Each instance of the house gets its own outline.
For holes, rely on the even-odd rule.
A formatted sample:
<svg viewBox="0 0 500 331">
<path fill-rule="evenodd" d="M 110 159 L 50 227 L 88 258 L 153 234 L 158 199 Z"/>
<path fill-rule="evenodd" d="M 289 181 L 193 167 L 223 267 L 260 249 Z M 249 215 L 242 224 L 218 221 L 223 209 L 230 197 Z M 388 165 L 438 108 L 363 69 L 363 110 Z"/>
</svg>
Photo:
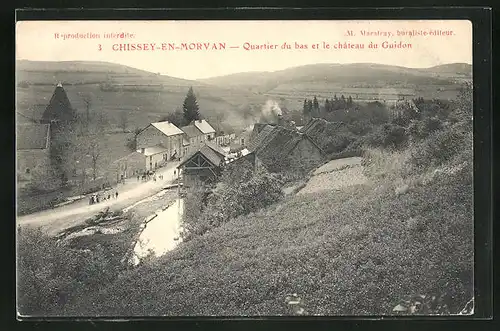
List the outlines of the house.
<svg viewBox="0 0 500 331">
<path fill-rule="evenodd" d="M 38 123 L 28 123 L 24 124 L 17 124 L 16 141 L 16 152 L 17 160 L 16 165 L 18 184 L 20 188 L 24 187 L 32 181 L 43 180 L 45 175 L 51 170 L 50 153 L 50 125 Z"/>
<path fill-rule="evenodd" d="M 256 134 L 253 134 L 253 138 L 248 146 L 248 153 L 243 157 L 247 160 L 252 162 L 256 169 L 263 167 L 270 171 L 275 172 L 286 170 L 287 167 L 302 167 L 307 168 L 312 167 L 322 161 L 324 154 L 321 148 L 307 135 L 285 127 L 266 124 L 253 127 Z"/>
<path fill-rule="evenodd" d="M 235 133 L 233 133 L 225 134 L 222 132 L 215 136 L 215 143 L 219 146 L 228 146 L 233 142 L 236 137 Z"/>
<path fill-rule="evenodd" d="M 76 118 L 76 111 L 71 104 L 64 88 L 60 82 L 56 87 L 47 106 L 39 105 L 28 107 L 22 111 L 16 111 L 16 148 L 18 187 L 23 187 L 30 183 L 38 182 L 44 186 L 49 183 L 43 183 L 44 179 L 46 180 L 52 169 L 50 154 L 51 142 L 59 132 L 60 123 L 64 124 L 73 122 Z"/>
<path fill-rule="evenodd" d="M 206 143 L 201 147 L 193 152 L 184 159 L 177 168 L 182 176 L 182 188 L 183 192 L 190 191 L 203 191 L 209 189 L 217 180 L 220 175 L 225 164 L 226 156 L 225 152 L 218 146 L 212 143 Z"/>
<path fill-rule="evenodd" d="M 329 145 L 329 141 L 331 141 L 331 138 L 340 135 L 345 134 L 349 134 L 349 130 L 347 126 L 342 122 L 330 122 L 325 120 L 321 118 L 312 118 L 300 131 L 300 133 L 304 134 L 311 138 L 325 153 L 329 153 L 334 152 Z"/>
<path fill-rule="evenodd" d="M 153 170 L 174 159 L 179 159 L 184 156 L 186 151 L 184 137 L 184 132 L 168 121 L 152 123 L 138 133 L 136 138 L 137 146 L 137 151 L 144 155 L 147 168 L 146 170 Z"/>
<path fill-rule="evenodd" d="M 195 120 L 190 124 L 186 126 L 181 127 L 181 129 L 184 133 L 186 138 L 189 142 L 189 150 L 192 151 L 199 149 L 205 142 L 209 142 L 215 138 L 216 130 L 205 120 Z"/>
<path fill-rule="evenodd" d="M 132 178 L 140 174 L 143 174 L 147 168 L 146 159 L 143 153 L 137 152 L 133 152 L 128 155 L 112 162 L 106 174 L 107 180 L 110 183 L 114 182 L 118 182 L 123 179 Z"/>
</svg>

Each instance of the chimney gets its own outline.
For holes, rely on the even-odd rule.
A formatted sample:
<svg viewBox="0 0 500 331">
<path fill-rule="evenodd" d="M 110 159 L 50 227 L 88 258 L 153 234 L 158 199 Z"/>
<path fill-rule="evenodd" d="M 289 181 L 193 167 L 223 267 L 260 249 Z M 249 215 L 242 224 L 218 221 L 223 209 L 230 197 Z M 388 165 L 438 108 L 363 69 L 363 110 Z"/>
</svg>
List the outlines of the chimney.
<svg viewBox="0 0 500 331">
<path fill-rule="evenodd" d="M 145 152 L 145 148 L 143 148 L 145 147 L 141 148 L 141 153 L 144 154 Z"/>
</svg>

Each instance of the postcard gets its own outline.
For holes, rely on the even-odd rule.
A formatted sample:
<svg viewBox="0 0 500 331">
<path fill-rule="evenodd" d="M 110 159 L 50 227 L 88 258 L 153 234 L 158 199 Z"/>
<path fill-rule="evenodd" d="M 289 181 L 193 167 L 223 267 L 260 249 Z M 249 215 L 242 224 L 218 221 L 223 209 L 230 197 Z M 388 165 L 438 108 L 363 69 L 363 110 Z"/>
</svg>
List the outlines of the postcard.
<svg viewBox="0 0 500 331">
<path fill-rule="evenodd" d="M 429 316 L 469 315 L 474 313 L 474 268 L 472 84 L 472 23 L 466 20 L 258 20 L 83 21 L 17 21 L 16 35 L 17 317 L 278 316 Z"/>
</svg>

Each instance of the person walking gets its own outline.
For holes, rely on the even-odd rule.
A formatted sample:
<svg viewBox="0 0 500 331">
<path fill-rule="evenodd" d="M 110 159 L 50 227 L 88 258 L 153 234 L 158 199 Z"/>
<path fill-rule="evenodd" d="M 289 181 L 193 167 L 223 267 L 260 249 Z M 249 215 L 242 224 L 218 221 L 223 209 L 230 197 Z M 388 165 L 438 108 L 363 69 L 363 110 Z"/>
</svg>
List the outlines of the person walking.
<svg viewBox="0 0 500 331">
<path fill-rule="evenodd" d="M 118 191 L 116 191 L 115 196 L 115 198 L 118 198 L 118 194 L 119 196 Z"/>
</svg>

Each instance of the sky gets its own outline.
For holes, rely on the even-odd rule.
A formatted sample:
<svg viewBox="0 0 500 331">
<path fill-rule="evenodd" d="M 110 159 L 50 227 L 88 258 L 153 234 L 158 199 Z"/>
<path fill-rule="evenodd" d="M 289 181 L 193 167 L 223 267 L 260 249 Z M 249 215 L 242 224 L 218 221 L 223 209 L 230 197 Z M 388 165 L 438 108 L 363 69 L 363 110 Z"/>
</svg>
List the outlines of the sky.
<svg viewBox="0 0 500 331">
<path fill-rule="evenodd" d="M 472 24 L 465 20 L 381 21 L 371 20 L 367 21 L 21 21 L 16 23 L 16 58 L 37 61 L 103 61 L 121 64 L 153 72 L 186 79 L 197 79 L 251 71 L 274 71 L 302 65 L 320 63 L 375 63 L 420 68 L 457 62 L 472 64 Z M 201 49 L 187 50 L 183 49 L 169 50 L 168 44 L 181 48 L 183 42 L 187 45 L 201 45 Z M 131 50 L 132 46 L 152 44 L 154 50 Z M 364 48 L 338 49 L 338 44 L 364 45 Z M 275 49 L 245 49 L 256 45 L 277 45 Z M 383 45 L 406 44 L 407 48 L 384 48 Z M 227 48 L 216 50 L 211 47 L 214 43 L 218 45 L 225 44 Z M 292 48 L 281 48 L 285 42 Z M 369 48 L 370 42 L 379 48 Z M 307 50 L 298 46 L 307 45 Z M 318 49 L 313 49 L 313 45 L 319 45 Z M 123 32 L 124 38 L 118 37 Z"/>
</svg>

